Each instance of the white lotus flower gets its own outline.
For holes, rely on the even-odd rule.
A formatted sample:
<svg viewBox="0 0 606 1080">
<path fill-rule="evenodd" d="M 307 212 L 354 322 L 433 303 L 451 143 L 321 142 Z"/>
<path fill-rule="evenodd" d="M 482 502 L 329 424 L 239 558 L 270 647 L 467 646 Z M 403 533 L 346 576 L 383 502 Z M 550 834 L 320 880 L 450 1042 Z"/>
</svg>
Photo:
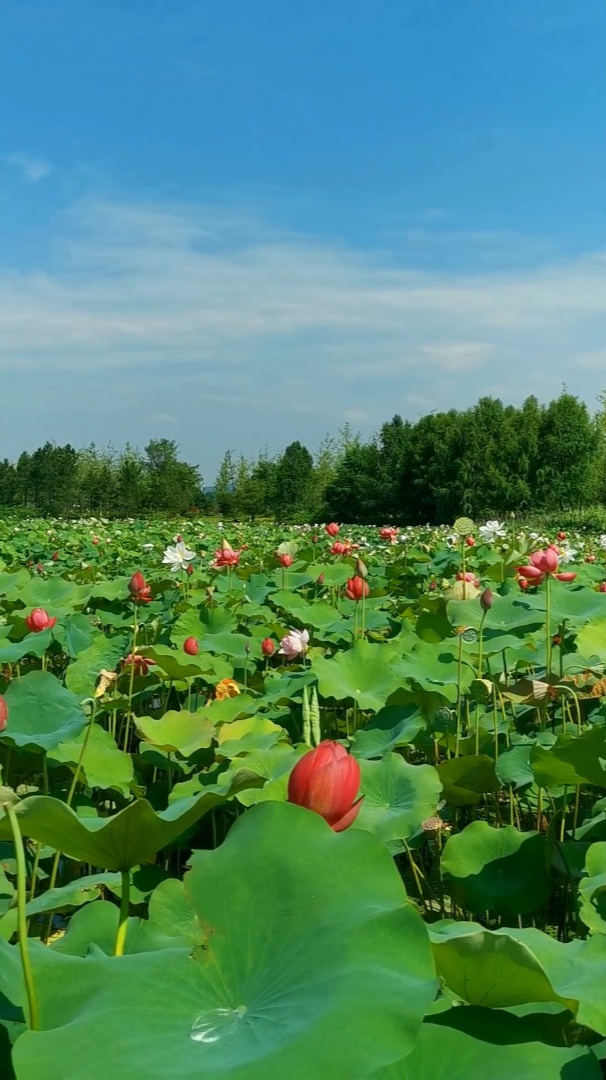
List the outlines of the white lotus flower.
<svg viewBox="0 0 606 1080">
<path fill-rule="evenodd" d="M 578 553 L 578 550 L 568 546 L 560 547 L 559 564 L 565 564 L 573 561 Z"/>
<path fill-rule="evenodd" d="M 505 537 L 507 533 L 505 523 L 501 523 L 496 520 L 491 520 L 479 528 L 480 535 L 484 541 L 488 543 L 496 541 L 497 539 Z"/>
<path fill-rule="evenodd" d="M 605 550 L 606 550 L 606 534 L 602 534 L 599 538 L 598 542 L 600 549 Z"/>
<path fill-rule="evenodd" d="M 189 564 L 195 557 L 195 552 L 188 550 L 183 540 L 172 546 L 168 546 L 164 553 L 163 564 L 169 565 L 171 569 L 171 573 L 176 573 L 181 569 L 186 570 Z"/>
</svg>

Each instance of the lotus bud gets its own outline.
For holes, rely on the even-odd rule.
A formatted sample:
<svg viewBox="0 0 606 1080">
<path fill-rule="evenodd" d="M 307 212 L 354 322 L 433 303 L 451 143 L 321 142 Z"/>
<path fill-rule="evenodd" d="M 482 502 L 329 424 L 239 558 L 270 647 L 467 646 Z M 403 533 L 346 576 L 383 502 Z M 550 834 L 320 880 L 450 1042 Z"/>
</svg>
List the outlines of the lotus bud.
<svg viewBox="0 0 606 1080">
<path fill-rule="evenodd" d="M 366 579 L 368 575 L 368 570 L 366 566 L 362 560 L 359 557 L 356 561 L 355 570 L 356 575 L 364 579 Z"/>
<path fill-rule="evenodd" d="M 494 598 L 490 588 L 487 587 L 481 595 L 479 599 L 482 609 L 485 613 L 489 611 L 493 604 Z"/>
</svg>

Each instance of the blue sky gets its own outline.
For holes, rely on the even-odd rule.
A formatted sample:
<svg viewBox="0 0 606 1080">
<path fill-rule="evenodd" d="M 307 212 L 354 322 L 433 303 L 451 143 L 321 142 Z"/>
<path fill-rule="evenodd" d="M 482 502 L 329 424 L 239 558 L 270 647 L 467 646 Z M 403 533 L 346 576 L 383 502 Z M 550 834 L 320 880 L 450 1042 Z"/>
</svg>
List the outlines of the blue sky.
<svg viewBox="0 0 606 1080">
<path fill-rule="evenodd" d="M 467 406 L 487 392 L 517 403 L 531 392 L 546 401 L 565 385 L 592 404 L 606 384 L 606 100 L 602 78 L 606 12 L 602 0 L 303 0 L 233 0 L 221 4 L 195 0 L 5 0 L 0 19 L 0 355 L 4 407 L 0 455 L 10 457 L 45 440 L 143 445 L 151 435 L 174 437 L 209 480 L 225 448 L 250 453 L 267 444 L 272 452 L 297 437 L 315 449 L 324 434 L 348 422 L 368 435 L 395 412 L 413 418 L 428 410 Z"/>
</svg>

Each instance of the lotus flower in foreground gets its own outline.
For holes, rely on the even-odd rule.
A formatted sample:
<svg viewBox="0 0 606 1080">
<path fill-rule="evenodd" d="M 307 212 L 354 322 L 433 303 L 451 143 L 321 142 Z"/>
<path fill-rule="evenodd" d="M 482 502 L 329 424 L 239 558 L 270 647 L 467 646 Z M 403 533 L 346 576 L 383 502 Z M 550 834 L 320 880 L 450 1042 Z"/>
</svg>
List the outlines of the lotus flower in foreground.
<svg viewBox="0 0 606 1080">
<path fill-rule="evenodd" d="M 356 759 L 352 757 L 340 743 L 324 741 L 301 758 L 294 767 L 290 775 L 288 789 L 288 801 L 304 807 L 319 814 L 335 832 L 343 831 L 353 823 L 359 812 L 362 799 L 357 799 L 360 783 L 360 768 Z"/>
</svg>

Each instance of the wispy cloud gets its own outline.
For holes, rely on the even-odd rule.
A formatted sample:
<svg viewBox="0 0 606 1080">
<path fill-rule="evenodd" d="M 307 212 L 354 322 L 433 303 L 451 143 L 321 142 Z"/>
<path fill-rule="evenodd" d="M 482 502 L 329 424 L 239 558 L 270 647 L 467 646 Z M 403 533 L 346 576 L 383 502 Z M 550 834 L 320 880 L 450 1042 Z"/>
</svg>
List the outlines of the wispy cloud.
<svg viewBox="0 0 606 1080">
<path fill-rule="evenodd" d="M 95 200 L 80 203 L 58 222 L 54 260 L 26 271 L 0 266 L 0 368 L 53 385 L 57 394 L 84 401 L 95 379 L 111 378 L 112 400 L 105 403 L 106 416 L 130 399 L 154 390 L 155 402 L 148 414 L 169 424 L 204 407 L 237 417 L 237 434 L 258 446 L 266 441 L 268 418 L 300 416 L 313 437 L 354 416 L 369 430 L 397 410 L 416 416 L 419 409 L 465 406 L 496 386 L 507 399 L 518 400 L 533 392 L 543 399 L 559 392 L 563 383 L 592 401 L 598 393 L 606 328 L 606 256 L 593 252 L 572 260 L 546 259 L 526 269 L 448 271 L 410 269 L 405 245 L 388 258 L 274 229 L 248 213 L 191 205 L 159 206 Z"/>
<path fill-rule="evenodd" d="M 5 155 L 4 160 L 10 165 L 19 170 L 25 181 L 32 183 L 38 182 L 47 176 L 51 171 L 51 167 L 49 163 L 42 158 L 23 152 L 13 152 Z"/>
</svg>

